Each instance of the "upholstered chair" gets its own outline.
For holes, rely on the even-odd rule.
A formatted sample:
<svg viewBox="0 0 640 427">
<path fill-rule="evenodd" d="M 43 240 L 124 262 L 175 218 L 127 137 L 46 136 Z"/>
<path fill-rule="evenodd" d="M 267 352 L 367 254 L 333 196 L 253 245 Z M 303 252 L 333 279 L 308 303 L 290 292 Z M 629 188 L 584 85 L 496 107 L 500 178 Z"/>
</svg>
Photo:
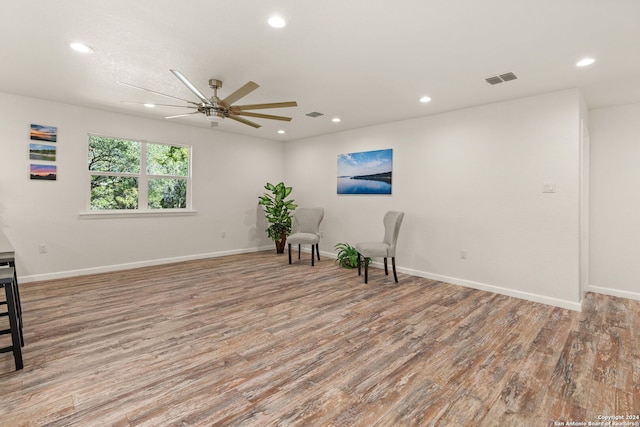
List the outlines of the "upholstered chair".
<svg viewBox="0 0 640 427">
<path fill-rule="evenodd" d="M 396 244 L 401 224 L 404 216 L 404 212 L 390 211 L 385 214 L 383 221 L 385 232 L 383 241 L 379 242 L 367 242 L 355 244 L 358 254 L 357 262 L 358 266 L 358 275 L 361 275 L 361 265 L 364 257 L 365 283 L 368 283 L 368 266 L 370 258 L 384 258 L 384 262 L 385 274 L 388 275 L 387 257 L 391 257 L 394 277 L 396 284 L 398 281 L 395 260 L 396 248 Z"/>
<path fill-rule="evenodd" d="M 307 244 L 311 245 L 311 265 L 314 266 L 314 259 L 317 255 L 318 262 L 320 260 L 319 253 L 319 245 L 320 235 L 319 228 L 324 216 L 324 208 L 299 208 L 294 211 L 293 217 L 294 221 L 293 225 L 294 233 L 287 237 L 289 261 L 290 265 L 292 262 L 291 251 L 292 245 L 298 244 L 298 259 L 300 259 L 301 244 Z"/>
</svg>

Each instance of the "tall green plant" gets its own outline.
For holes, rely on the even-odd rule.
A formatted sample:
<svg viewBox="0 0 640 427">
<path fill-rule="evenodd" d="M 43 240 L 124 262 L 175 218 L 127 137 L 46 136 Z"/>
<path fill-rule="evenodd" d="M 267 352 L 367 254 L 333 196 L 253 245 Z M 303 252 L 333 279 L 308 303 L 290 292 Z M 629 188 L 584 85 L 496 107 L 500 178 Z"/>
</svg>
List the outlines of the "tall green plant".
<svg viewBox="0 0 640 427">
<path fill-rule="evenodd" d="M 292 187 L 288 187 L 282 182 L 275 185 L 268 183 L 263 187 L 270 192 L 259 197 L 258 204 L 263 206 L 266 218 L 270 225 L 267 229 L 268 236 L 276 243 L 277 253 L 284 253 L 284 247 L 287 235 L 291 233 L 292 223 L 292 217 L 291 213 L 297 206 L 293 200 L 284 200 L 289 196 L 292 191 Z"/>
</svg>

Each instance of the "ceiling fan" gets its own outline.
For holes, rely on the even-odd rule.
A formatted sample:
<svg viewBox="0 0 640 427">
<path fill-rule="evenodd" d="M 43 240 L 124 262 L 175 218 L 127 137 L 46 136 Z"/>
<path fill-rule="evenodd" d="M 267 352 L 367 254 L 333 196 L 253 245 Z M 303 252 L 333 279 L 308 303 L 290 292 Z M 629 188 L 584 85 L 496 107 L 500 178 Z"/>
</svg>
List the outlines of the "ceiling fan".
<svg viewBox="0 0 640 427">
<path fill-rule="evenodd" d="M 216 90 L 222 87 L 222 81 L 215 79 L 209 79 L 209 86 L 214 90 L 214 95 L 208 98 L 186 78 L 183 74 L 176 70 L 170 70 L 201 102 L 196 102 L 187 100 L 123 82 L 117 82 L 123 85 L 162 96 L 182 101 L 190 105 L 153 104 L 159 106 L 187 108 L 197 110 L 189 113 L 180 114 L 164 117 L 169 119 L 196 114 L 204 114 L 214 128 L 219 122 L 226 118 L 257 128 L 262 126 L 241 116 L 256 118 L 285 121 L 291 121 L 293 118 L 252 112 L 247 110 L 254 110 L 291 107 L 297 106 L 296 101 L 242 105 L 231 105 L 259 87 L 255 82 L 250 81 L 223 99 L 218 98 Z M 137 104 L 146 104 L 135 102 L 129 102 Z"/>
</svg>

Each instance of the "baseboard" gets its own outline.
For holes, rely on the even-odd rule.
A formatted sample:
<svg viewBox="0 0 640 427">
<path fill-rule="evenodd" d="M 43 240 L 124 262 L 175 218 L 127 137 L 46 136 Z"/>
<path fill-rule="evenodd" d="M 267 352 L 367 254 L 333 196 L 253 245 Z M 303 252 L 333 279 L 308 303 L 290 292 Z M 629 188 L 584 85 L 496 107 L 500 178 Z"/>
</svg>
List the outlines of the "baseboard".
<svg viewBox="0 0 640 427">
<path fill-rule="evenodd" d="M 404 268 L 397 268 L 398 271 L 403 273 L 435 280 L 471 288 L 490 292 L 544 304 L 577 311 L 581 311 L 582 307 L 581 303 L 546 296 L 507 288 L 469 280 L 446 276 Z"/>
<path fill-rule="evenodd" d="M 591 292 L 613 296 L 640 301 L 640 293 L 633 292 L 603 287 L 591 285 L 589 285 L 587 289 L 590 293 Z"/>
<path fill-rule="evenodd" d="M 99 267 L 65 271 L 39 275 L 23 276 L 19 278 L 21 283 L 50 280 L 85 275 L 119 271 L 129 269 L 159 265 L 178 262 L 255 252 L 274 249 L 272 245 L 260 247 L 225 251 L 143 261 Z M 573 302 L 487 284 L 401 267 L 397 267 L 397 271 L 408 275 L 430 279 L 518 298 L 577 311 L 581 311 L 581 304 Z M 589 291 L 632 299 L 640 300 L 640 294 L 590 286 Z M 321 256 L 327 258 L 335 260 L 338 256 L 333 252 L 320 251 Z M 384 263 L 375 261 L 369 265 L 382 270 Z"/>
<path fill-rule="evenodd" d="M 493 285 L 446 276 L 397 266 L 397 271 L 408 275 L 420 277 L 485 291 L 545 304 L 575 311 L 581 311 L 582 307 L 581 303 L 575 302 L 549 297 L 542 295 L 505 288 Z M 370 266 L 381 269 L 385 268 L 383 262 L 373 261 Z M 321 255 L 335 259 L 336 255 L 334 253 L 321 251 Z"/>
<path fill-rule="evenodd" d="M 32 282 L 58 279 L 86 275 L 118 271 L 143 267 L 153 266 L 186 261 L 227 256 L 246 253 L 250 253 L 272 249 L 272 245 L 268 246 L 224 251 L 209 253 L 197 254 L 185 256 L 166 258 L 142 261 L 83 269 L 63 271 L 59 272 L 26 276 L 19 276 L 20 284 Z"/>
</svg>

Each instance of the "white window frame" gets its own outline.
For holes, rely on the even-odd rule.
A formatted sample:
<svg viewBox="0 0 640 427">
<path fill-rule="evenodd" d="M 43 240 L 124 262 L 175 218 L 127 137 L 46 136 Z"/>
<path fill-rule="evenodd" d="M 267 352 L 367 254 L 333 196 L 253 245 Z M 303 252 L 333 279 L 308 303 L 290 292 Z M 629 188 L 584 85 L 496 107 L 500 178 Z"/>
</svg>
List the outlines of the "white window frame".
<svg viewBox="0 0 640 427">
<path fill-rule="evenodd" d="M 118 137 L 89 133 L 87 137 L 87 151 L 84 157 L 85 163 L 88 157 L 89 138 L 93 136 L 116 139 L 140 143 L 140 173 L 127 173 L 90 171 L 86 165 L 86 180 L 88 187 L 85 211 L 78 214 L 82 218 L 102 218 L 150 216 L 178 216 L 193 215 L 197 212 L 193 209 L 192 188 L 192 169 L 193 147 L 186 144 L 167 143 L 144 140 L 133 138 Z M 138 209 L 121 209 L 99 210 L 91 209 L 91 195 L 90 184 L 92 176 L 134 177 L 138 179 Z M 179 147 L 186 147 L 188 151 L 188 170 L 186 176 L 156 175 L 147 173 L 147 144 L 165 145 Z M 155 209 L 148 209 L 148 183 L 150 178 L 155 179 L 185 179 L 187 194 L 185 208 Z"/>
</svg>

